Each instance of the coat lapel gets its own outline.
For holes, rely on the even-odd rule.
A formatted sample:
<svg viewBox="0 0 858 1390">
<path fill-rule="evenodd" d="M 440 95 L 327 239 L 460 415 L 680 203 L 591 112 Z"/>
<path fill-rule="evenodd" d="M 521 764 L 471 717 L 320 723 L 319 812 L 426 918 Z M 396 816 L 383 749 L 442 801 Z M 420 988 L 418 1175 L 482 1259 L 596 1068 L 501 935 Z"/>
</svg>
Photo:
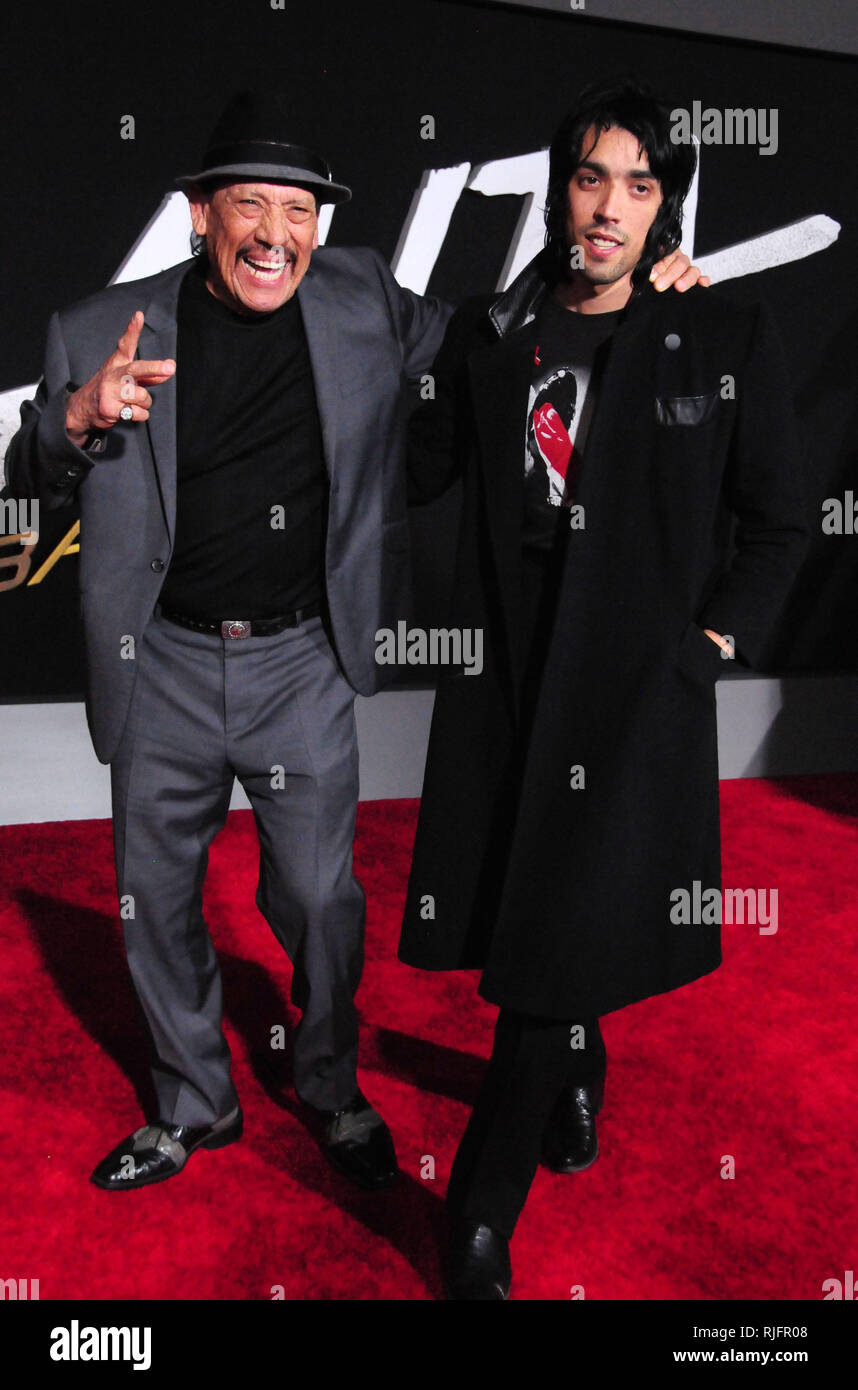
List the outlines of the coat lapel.
<svg viewBox="0 0 858 1390">
<path fill-rule="evenodd" d="M 507 642 L 517 698 L 521 683 L 524 655 L 518 639 L 521 629 L 521 552 L 526 414 L 538 337 L 536 319 L 547 292 L 539 256 L 523 270 L 511 287 L 493 304 L 488 314 L 500 339 L 472 353 L 469 359 L 486 512 L 497 581 L 505 623 Z M 656 293 L 649 284 L 629 304 L 614 335 L 587 444 L 588 453 L 596 457 L 605 444 L 613 423 L 603 405 L 616 379 L 630 370 L 630 352 L 633 357 L 649 318 L 646 307 L 654 301 Z M 582 492 L 589 484 L 585 471 Z"/>
<path fill-rule="evenodd" d="M 650 311 L 659 294 L 648 284 L 628 305 L 612 336 L 598 388 L 596 406 L 587 434 L 585 457 L 594 460 L 615 456 L 624 449 L 619 439 L 630 430 L 637 432 L 648 427 L 649 415 L 648 407 L 653 395 L 652 380 L 655 365 L 652 353 L 642 348 L 642 339 L 649 331 Z M 592 495 L 592 489 L 604 485 L 597 468 L 589 468 L 584 464 L 576 497 L 586 504 Z M 626 451 L 631 458 L 636 452 L 632 440 Z"/>
<path fill-rule="evenodd" d="M 535 323 L 531 322 L 475 353 L 469 359 L 476 424 L 480 440 L 481 479 L 492 551 L 516 690 L 520 687 L 522 655 L 518 639 L 521 629 L 521 547 L 527 406 L 537 342 Z"/>
</svg>

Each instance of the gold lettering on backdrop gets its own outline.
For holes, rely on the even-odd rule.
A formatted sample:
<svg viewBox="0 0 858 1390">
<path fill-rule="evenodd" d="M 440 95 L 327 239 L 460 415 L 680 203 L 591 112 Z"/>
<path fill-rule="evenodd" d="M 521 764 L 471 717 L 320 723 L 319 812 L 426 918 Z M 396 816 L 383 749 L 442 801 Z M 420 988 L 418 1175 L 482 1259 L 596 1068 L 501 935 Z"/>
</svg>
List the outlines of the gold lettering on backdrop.
<svg viewBox="0 0 858 1390">
<path fill-rule="evenodd" d="M 75 543 L 80 531 L 80 522 L 76 521 L 69 531 L 63 538 L 43 563 L 33 577 L 29 580 L 28 587 L 40 583 L 61 557 L 78 553 L 80 548 L 79 543 Z"/>
<path fill-rule="evenodd" d="M 0 578 L 0 592 L 18 587 L 25 581 L 32 564 L 32 551 L 38 541 L 38 535 L 33 532 L 23 532 L 0 537 L 0 575 L 13 566 L 14 572 L 11 578 Z M 23 545 L 23 549 L 20 553 L 6 557 L 2 553 L 2 549 L 15 545 Z"/>
</svg>

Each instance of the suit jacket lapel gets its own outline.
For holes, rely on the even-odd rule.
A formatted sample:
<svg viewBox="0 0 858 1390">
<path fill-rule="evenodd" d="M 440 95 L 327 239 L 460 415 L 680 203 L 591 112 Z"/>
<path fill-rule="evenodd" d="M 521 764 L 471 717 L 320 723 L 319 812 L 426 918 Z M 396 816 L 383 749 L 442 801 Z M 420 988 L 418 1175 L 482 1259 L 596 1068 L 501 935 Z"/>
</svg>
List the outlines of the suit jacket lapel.
<svg viewBox="0 0 858 1390">
<path fill-rule="evenodd" d="M 322 432 L 324 453 L 329 479 L 334 482 L 340 386 L 335 328 L 338 306 L 323 277 L 311 263 L 296 292 L 301 311 L 308 347 Z"/>
<path fill-rule="evenodd" d="M 306 333 L 320 416 L 326 465 L 332 479 L 334 471 L 339 393 L 335 329 L 335 307 L 321 277 L 311 264 L 297 291 Z M 146 429 L 160 489 L 162 504 L 171 545 L 175 538 L 177 438 L 177 376 L 182 366 L 177 363 L 177 373 L 167 382 L 153 389 L 154 404 Z M 164 273 L 144 311 L 144 323 L 138 346 L 137 359 L 177 359 L 177 307 L 181 281 L 193 262 L 187 261 Z"/>
<path fill-rule="evenodd" d="M 152 389 L 153 407 L 145 427 L 160 488 L 162 503 L 171 546 L 175 536 L 177 439 L 176 414 L 176 379 L 181 367 L 177 362 L 177 372 L 166 382 Z M 144 312 L 144 325 L 140 335 L 137 357 L 142 360 L 177 359 L 177 308 L 179 289 L 184 276 L 192 262 L 185 262 L 164 274 Z"/>
</svg>

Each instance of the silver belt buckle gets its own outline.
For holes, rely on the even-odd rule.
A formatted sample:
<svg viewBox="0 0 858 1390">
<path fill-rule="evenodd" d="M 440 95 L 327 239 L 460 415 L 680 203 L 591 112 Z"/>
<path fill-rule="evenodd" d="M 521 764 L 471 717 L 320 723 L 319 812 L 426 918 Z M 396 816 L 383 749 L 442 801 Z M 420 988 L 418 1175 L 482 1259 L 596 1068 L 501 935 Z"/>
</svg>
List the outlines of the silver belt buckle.
<svg viewBox="0 0 858 1390">
<path fill-rule="evenodd" d="M 238 640 L 250 637 L 252 633 L 251 621 L 233 620 L 226 620 L 221 622 L 221 635 L 223 639 L 229 639 Z"/>
</svg>

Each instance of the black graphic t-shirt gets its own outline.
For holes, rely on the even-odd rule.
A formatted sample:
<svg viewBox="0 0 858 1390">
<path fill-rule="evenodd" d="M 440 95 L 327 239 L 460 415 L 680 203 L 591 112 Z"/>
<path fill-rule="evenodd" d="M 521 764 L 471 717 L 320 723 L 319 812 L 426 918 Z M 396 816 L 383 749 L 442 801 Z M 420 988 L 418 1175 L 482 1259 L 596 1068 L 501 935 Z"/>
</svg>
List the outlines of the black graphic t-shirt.
<svg viewBox="0 0 858 1390">
<path fill-rule="evenodd" d="M 575 485 L 583 454 L 588 427 L 595 405 L 600 375 L 607 352 L 607 346 L 622 311 L 585 314 L 568 310 L 549 297 L 536 319 L 537 342 L 527 414 L 525 453 L 525 494 L 523 546 L 545 552 L 553 549 L 560 533 L 570 527 L 570 508 L 575 500 Z"/>
</svg>

